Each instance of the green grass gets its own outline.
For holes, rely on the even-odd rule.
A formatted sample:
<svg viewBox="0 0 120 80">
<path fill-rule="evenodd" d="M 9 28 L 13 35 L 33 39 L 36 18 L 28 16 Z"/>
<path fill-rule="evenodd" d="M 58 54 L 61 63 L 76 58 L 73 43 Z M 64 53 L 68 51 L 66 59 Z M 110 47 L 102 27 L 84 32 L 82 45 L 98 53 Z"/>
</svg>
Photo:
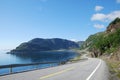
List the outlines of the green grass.
<svg viewBox="0 0 120 80">
<path fill-rule="evenodd" d="M 120 61 L 117 61 L 108 59 L 104 59 L 106 62 L 109 68 L 110 73 L 113 75 L 115 76 L 113 77 L 118 77 L 120 80 Z"/>
<path fill-rule="evenodd" d="M 81 59 L 81 55 L 79 55 L 74 58 L 69 60 L 72 62 L 77 61 L 79 61 Z"/>
</svg>

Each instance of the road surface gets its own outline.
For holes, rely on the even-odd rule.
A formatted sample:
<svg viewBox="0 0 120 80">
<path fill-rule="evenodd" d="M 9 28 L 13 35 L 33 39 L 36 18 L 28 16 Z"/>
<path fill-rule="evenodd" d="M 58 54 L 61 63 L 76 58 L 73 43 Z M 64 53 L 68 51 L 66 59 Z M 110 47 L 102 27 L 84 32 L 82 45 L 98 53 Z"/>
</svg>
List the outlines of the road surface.
<svg viewBox="0 0 120 80">
<path fill-rule="evenodd" d="M 107 67 L 104 61 L 103 61 L 99 59 L 93 58 L 89 58 L 86 60 L 77 62 L 77 63 L 68 64 L 55 67 L 48 68 L 44 69 L 31 71 L 20 73 L 14 74 L 3 76 L 0 77 L 0 80 L 109 80 L 109 72 Z"/>
</svg>

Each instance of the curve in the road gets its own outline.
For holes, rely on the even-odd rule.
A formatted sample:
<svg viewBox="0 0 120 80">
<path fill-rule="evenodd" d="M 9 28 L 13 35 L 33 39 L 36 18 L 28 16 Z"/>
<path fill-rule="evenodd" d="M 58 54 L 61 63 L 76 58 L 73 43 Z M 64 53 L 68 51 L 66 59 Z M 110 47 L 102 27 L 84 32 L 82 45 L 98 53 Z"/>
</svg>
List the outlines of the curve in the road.
<svg viewBox="0 0 120 80">
<path fill-rule="evenodd" d="M 96 71 L 100 66 L 101 64 L 101 59 L 99 63 L 97 66 L 93 71 L 88 77 L 86 80 L 90 80 L 90 79 Z"/>
</svg>

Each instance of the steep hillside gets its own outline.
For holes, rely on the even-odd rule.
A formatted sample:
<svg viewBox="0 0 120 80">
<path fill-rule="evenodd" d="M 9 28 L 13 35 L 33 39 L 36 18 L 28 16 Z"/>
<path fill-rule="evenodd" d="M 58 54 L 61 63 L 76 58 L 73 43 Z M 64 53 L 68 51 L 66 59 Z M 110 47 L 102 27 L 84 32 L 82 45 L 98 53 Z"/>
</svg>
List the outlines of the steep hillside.
<svg viewBox="0 0 120 80">
<path fill-rule="evenodd" d="M 94 42 L 97 42 L 95 41 L 99 38 L 97 37 L 101 35 L 105 33 L 104 32 L 100 32 L 89 36 L 87 40 L 81 45 L 80 49 L 91 48 L 93 46 Z"/>
<path fill-rule="evenodd" d="M 109 69 L 111 73 L 111 80 L 120 80 L 120 18 L 116 18 L 115 20 L 110 23 L 106 30 L 106 31 L 94 34 L 94 35 L 89 36 L 89 37 L 82 46 L 81 49 L 88 48 L 89 48 L 90 53 L 91 51 L 91 56 L 94 57 L 99 57 L 105 60 L 108 65 Z"/>
<path fill-rule="evenodd" d="M 115 20 L 111 22 L 107 28 L 106 32 L 108 33 L 109 32 L 110 33 L 115 31 L 120 28 L 120 18 L 116 18 Z"/>
<path fill-rule="evenodd" d="M 97 57 L 104 54 L 109 54 L 109 55 L 114 52 L 115 52 L 119 49 L 120 45 L 120 18 L 116 18 L 115 20 L 111 22 L 107 28 L 107 30 L 103 32 L 100 32 L 90 36 L 89 37 L 82 46 L 81 48 L 84 48 L 89 47 L 89 50 L 94 53 L 95 57 Z"/>
<path fill-rule="evenodd" d="M 56 38 L 50 39 L 34 38 L 36 39 L 33 39 L 27 42 L 21 44 L 17 47 L 15 47 L 17 48 L 11 51 L 12 53 L 21 52 L 25 52 L 40 51 L 45 51 L 52 50 L 67 49 L 73 48 L 77 48 L 80 46 L 78 44 L 72 41 L 67 40 L 63 39 Z"/>
</svg>

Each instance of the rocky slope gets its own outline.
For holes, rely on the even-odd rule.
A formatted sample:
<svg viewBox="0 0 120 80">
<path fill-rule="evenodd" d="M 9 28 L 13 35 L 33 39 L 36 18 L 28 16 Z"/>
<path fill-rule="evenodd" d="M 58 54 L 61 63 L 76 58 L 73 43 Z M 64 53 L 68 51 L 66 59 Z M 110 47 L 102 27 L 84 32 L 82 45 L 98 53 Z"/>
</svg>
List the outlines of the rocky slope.
<svg viewBox="0 0 120 80">
<path fill-rule="evenodd" d="M 104 54 L 109 54 L 109 55 L 114 52 L 118 50 L 120 46 L 120 18 L 116 18 L 115 20 L 110 23 L 106 30 L 107 31 L 97 33 L 88 37 L 88 38 L 81 47 L 81 48 L 85 48 L 89 47 L 89 50 L 94 53 L 95 58 L 96 57 Z"/>
<path fill-rule="evenodd" d="M 27 42 L 21 44 L 17 47 L 15 48 L 17 49 L 12 50 L 11 53 L 22 52 L 27 52 L 42 51 L 57 50 L 62 49 L 66 49 L 77 48 L 80 46 L 78 44 L 72 41 L 64 39 L 57 38 L 49 39 L 48 39 L 37 38 L 33 39 Z"/>
<path fill-rule="evenodd" d="M 114 32 L 118 29 L 120 28 L 120 18 L 116 18 L 115 20 L 111 22 L 107 28 L 106 32 L 109 33 Z"/>
</svg>

